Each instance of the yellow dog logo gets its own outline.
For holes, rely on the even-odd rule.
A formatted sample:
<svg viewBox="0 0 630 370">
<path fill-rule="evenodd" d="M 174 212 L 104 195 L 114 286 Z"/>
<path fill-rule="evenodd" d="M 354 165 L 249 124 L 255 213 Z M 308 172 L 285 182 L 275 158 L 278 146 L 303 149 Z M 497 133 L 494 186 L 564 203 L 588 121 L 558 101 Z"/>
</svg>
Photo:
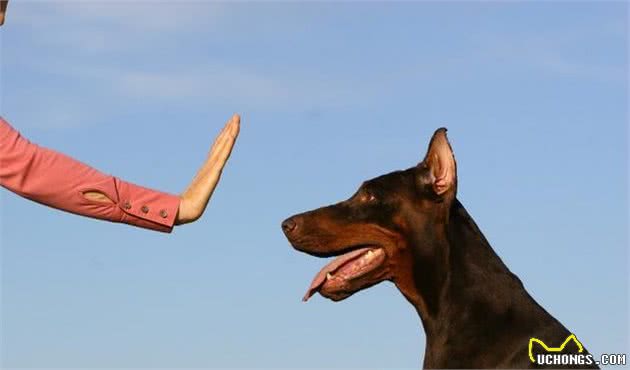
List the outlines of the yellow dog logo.
<svg viewBox="0 0 630 370">
<path fill-rule="evenodd" d="M 572 340 L 577 345 L 579 354 L 583 352 L 583 346 L 574 334 L 569 335 L 565 341 L 558 347 L 550 347 L 546 345 L 543 341 L 537 338 L 530 338 L 528 348 L 529 356 L 530 360 L 534 363 L 536 362 L 534 356 L 532 352 L 534 342 L 538 343 L 543 347 L 545 351 L 550 352 L 562 352 L 568 343 Z"/>
</svg>

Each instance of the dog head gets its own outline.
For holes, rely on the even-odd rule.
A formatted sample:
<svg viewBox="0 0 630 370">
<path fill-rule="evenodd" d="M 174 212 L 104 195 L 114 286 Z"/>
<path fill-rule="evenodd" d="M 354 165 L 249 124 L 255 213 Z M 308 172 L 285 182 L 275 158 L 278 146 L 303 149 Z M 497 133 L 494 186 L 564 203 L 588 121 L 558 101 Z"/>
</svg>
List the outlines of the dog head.
<svg viewBox="0 0 630 370">
<path fill-rule="evenodd" d="M 456 163 L 446 135 L 446 129 L 441 128 L 434 133 L 423 161 L 409 169 L 390 173 L 364 182 L 352 197 L 342 202 L 289 217 L 282 224 L 283 232 L 295 249 L 319 257 L 337 257 L 316 275 L 304 298 L 305 301 L 318 292 L 325 297 L 337 301 L 342 300 L 357 292 L 386 280 L 394 281 L 403 293 L 409 284 L 413 284 L 418 271 L 429 271 L 437 269 L 448 252 L 441 247 L 444 234 L 439 232 L 447 222 L 450 206 L 455 198 L 457 187 Z"/>
</svg>

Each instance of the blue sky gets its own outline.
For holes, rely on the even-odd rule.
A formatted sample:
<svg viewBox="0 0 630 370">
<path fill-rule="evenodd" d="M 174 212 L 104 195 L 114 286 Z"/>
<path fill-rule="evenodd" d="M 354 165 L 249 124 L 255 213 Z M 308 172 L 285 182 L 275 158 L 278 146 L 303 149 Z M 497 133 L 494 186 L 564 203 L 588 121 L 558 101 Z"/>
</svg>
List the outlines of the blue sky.
<svg viewBox="0 0 630 370">
<path fill-rule="evenodd" d="M 299 300 L 324 261 L 293 252 L 278 226 L 285 216 L 348 198 L 363 180 L 419 162 L 434 128 L 447 125 L 459 168 L 459 197 L 504 261 L 543 306 L 576 334 L 593 354 L 628 352 L 628 253 L 627 4 L 619 2 L 315 3 L 269 3 L 39 2 L 11 2 L 6 25 L 0 30 L 2 115 L 31 140 L 61 151 L 126 180 L 176 193 L 183 190 L 201 163 L 216 133 L 234 111 L 243 115 L 240 139 L 204 219 L 167 235 L 72 216 L 28 202 L 2 189 L 0 208 L 2 275 L 2 367 L 336 368 L 419 368 L 424 352 L 424 335 L 417 315 L 392 284 L 384 283 L 336 304 L 318 297 L 305 304 Z"/>
</svg>

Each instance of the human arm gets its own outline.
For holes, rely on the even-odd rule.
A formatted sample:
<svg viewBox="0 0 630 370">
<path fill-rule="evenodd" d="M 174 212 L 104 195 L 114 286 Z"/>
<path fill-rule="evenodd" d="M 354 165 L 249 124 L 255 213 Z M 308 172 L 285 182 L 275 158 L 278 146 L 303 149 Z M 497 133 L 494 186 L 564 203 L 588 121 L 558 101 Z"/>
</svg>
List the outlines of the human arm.
<svg viewBox="0 0 630 370">
<path fill-rule="evenodd" d="M 185 192 L 178 196 L 146 188 L 103 173 L 62 153 L 39 146 L 29 141 L 0 117 L 0 185 L 21 196 L 58 209 L 85 216 L 115 222 L 120 222 L 159 231 L 170 232 L 175 224 L 182 224 L 195 221 L 202 215 L 213 192 L 239 132 L 240 118 L 236 114 L 226 125 L 216 140 L 207 159 Z"/>
</svg>

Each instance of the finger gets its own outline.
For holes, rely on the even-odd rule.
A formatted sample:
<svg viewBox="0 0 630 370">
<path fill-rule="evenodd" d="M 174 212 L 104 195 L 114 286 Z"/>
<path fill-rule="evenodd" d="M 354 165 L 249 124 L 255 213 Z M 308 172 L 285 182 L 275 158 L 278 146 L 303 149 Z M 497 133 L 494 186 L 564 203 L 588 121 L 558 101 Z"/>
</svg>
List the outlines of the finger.
<svg viewBox="0 0 630 370">
<path fill-rule="evenodd" d="M 224 141 L 218 146 L 210 159 L 212 168 L 216 170 L 217 169 L 222 169 L 227 161 L 231 153 L 235 141 L 235 137 L 230 137 Z"/>
<path fill-rule="evenodd" d="M 216 137 L 211 148 L 212 152 L 216 147 L 220 145 L 220 144 L 225 138 L 228 134 L 230 129 L 230 123 L 232 122 L 227 122 L 224 126 L 220 132 Z"/>
<path fill-rule="evenodd" d="M 221 134 L 217 139 L 211 151 L 210 158 L 211 161 L 225 162 L 229 156 L 231 152 L 237 137 L 240 131 L 240 117 L 235 114 L 231 119 L 227 125 L 228 131 Z"/>
<path fill-rule="evenodd" d="M 210 161 L 214 161 L 220 157 L 225 148 L 229 143 L 232 139 L 233 140 L 231 136 L 228 131 L 217 138 L 211 150 L 211 152 L 209 158 Z"/>
<path fill-rule="evenodd" d="M 238 133 L 240 122 L 240 117 L 235 114 L 231 118 L 224 126 L 220 133 L 216 138 L 211 148 L 211 153 L 214 152 L 217 147 L 221 146 L 222 142 L 228 139 L 228 137 L 237 135 Z M 236 133 L 234 132 L 236 128 Z"/>
<path fill-rule="evenodd" d="M 232 117 L 231 122 L 231 132 L 233 137 L 236 138 L 238 135 L 240 131 L 240 119 L 241 121 L 240 115 L 236 114 L 235 113 Z"/>
<path fill-rule="evenodd" d="M 227 138 L 223 143 L 222 141 L 220 149 L 218 152 L 221 156 L 227 152 L 228 157 L 231 152 L 240 131 L 240 117 L 235 114 L 232 118 L 230 125 L 230 130 Z"/>
<path fill-rule="evenodd" d="M 230 136 L 230 140 L 228 140 L 229 149 L 231 150 L 239 134 L 240 130 L 240 117 L 238 114 L 234 114 L 231 119 L 230 132 L 229 131 Z"/>
<path fill-rule="evenodd" d="M 221 143 L 221 145 L 217 147 L 211 158 L 209 159 L 210 171 L 213 174 L 221 172 L 225 166 L 231 154 L 236 138 L 234 137 L 226 141 Z"/>
</svg>

